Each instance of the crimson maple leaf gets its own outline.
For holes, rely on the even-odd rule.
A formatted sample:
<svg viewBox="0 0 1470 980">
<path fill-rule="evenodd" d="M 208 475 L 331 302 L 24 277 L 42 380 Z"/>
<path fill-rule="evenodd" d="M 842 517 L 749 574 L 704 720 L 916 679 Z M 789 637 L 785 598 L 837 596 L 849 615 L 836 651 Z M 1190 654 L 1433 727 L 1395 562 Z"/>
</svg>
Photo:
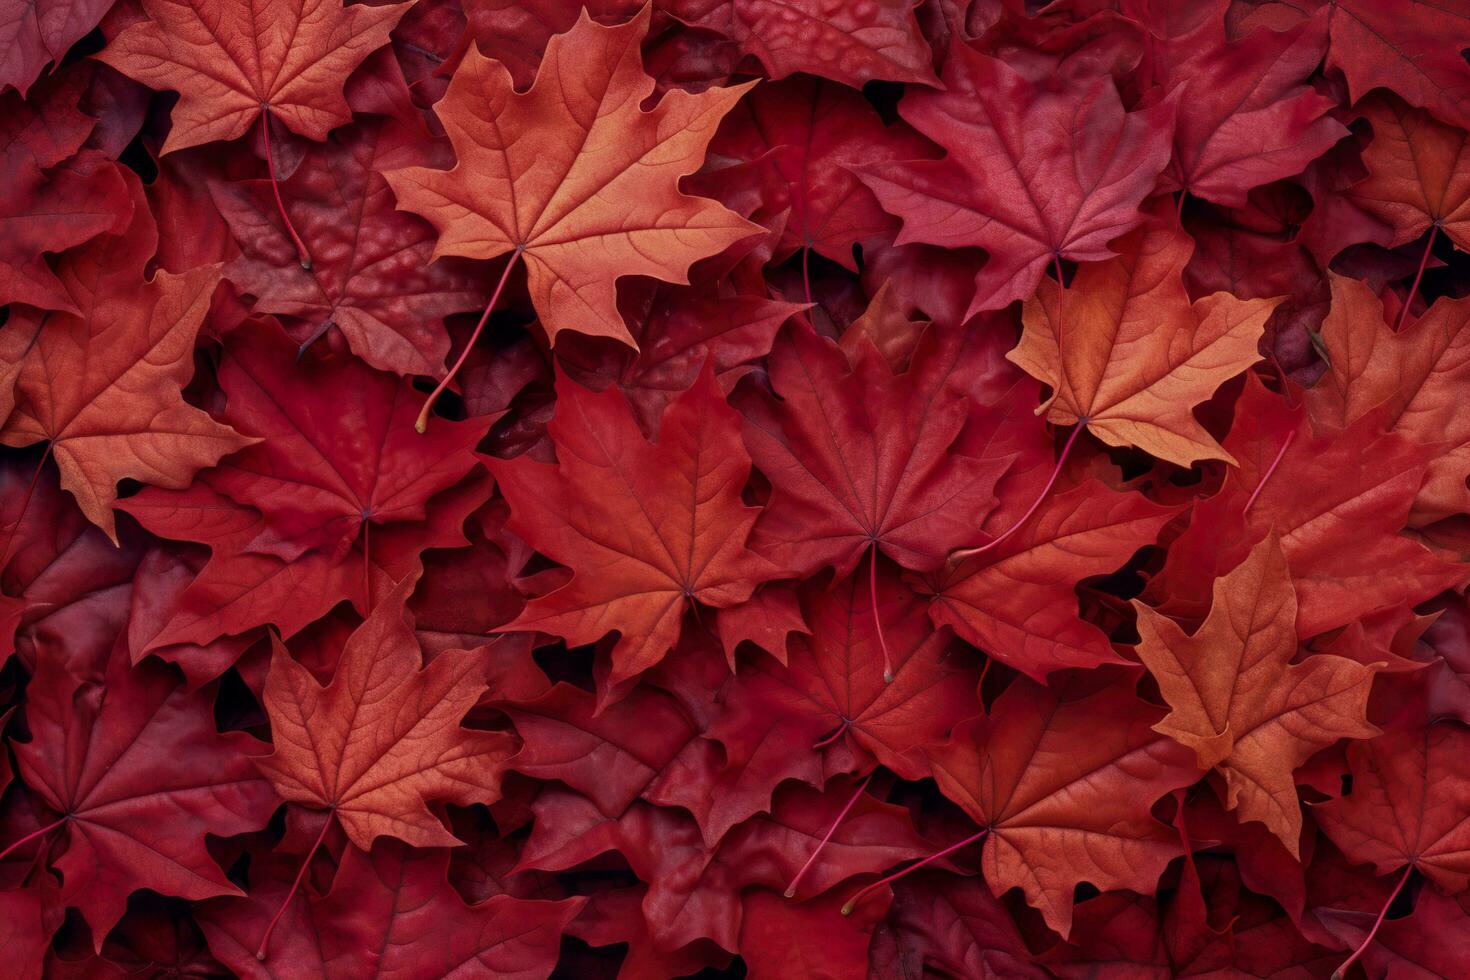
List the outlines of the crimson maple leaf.
<svg viewBox="0 0 1470 980">
<path fill-rule="evenodd" d="M 280 801 L 250 760 L 261 744 L 245 733 L 216 731 L 210 694 L 182 687 L 169 669 L 154 662 L 133 667 L 123 641 L 89 663 L 71 662 L 54 654 L 39 661 L 25 711 L 32 738 L 15 746 L 19 774 L 48 810 L 60 815 L 46 830 L 65 828 L 52 845 L 50 862 L 63 877 L 61 902 L 78 907 L 92 928 L 97 948 L 125 911 L 130 893 L 143 888 L 192 900 L 238 893 L 205 848 L 206 835 L 224 837 L 262 828 Z"/>
<path fill-rule="evenodd" d="M 751 465 L 739 438 L 738 417 L 720 394 L 708 364 L 692 388 L 669 404 L 663 415 L 656 443 L 644 439 L 623 396 L 614 389 L 596 395 L 562 376 L 557 383 L 557 414 L 548 428 L 559 459 L 554 465 L 523 458 L 487 461 L 511 508 L 510 527 L 539 551 L 573 569 L 571 582 L 531 602 L 508 629 L 534 629 L 559 635 L 574 645 L 594 642 L 613 629 L 621 635 L 612 649 L 611 684 L 630 679 L 661 660 L 678 638 L 685 612 L 696 603 L 721 608 L 744 602 L 761 582 L 779 576 L 779 569 L 747 548 L 746 539 L 758 511 L 740 500 Z"/>
<path fill-rule="evenodd" d="M 897 243 L 921 242 L 952 248 L 979 245 L 990 256 L 975 277 L 975 292 L 966 316 L 1031 296 L 1049 263 L 1062 259 L 1097 262 L 1113 254 L 1107 244 L 1139 223 L 1139 207 L 1168 161 L 1174 109 L 1170 101 L 1135 113 L 1125 113 L 1112 78 L 1075 64 L 1060 65 L 1047 84 L 1039 84 L 1000 60 L 958 43 L 945 63 L 943 92 L 910 92 L 899 107 L 902 118 L 948 151 L 944 159 L 865 165 L 855 170 L 887 210 L 904 220 Z"/>
</svg>

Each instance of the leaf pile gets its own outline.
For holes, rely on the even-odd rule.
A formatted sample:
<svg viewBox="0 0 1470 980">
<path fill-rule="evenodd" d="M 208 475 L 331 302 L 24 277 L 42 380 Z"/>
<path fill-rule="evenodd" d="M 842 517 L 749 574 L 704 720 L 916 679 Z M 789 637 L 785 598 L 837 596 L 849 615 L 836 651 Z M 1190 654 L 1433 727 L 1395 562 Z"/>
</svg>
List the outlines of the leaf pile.
<svg viewBox="0 0 1470 980">
<path fill-rule="evenodd" d="M 596 0 L 0 0 L 0 939 L 7 977 L 512 978 L 1470 977 L 1470 13 L 1432 0 Z"/>
</svg>

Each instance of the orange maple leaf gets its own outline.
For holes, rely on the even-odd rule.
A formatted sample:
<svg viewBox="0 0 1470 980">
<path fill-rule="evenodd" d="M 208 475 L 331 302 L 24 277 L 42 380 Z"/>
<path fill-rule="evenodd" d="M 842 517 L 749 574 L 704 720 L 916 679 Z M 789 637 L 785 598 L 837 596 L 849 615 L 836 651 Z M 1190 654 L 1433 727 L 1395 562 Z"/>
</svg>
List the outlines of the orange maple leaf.
<svg viewBox="0 0 1470 980">
<path fill-rule="evenodd" d="M 388 42 L 389 33 L 413 3 L 378 6 L 361 4 L 343 9 L 342 0 L 142 0 L 147 18 L 124 29 L 97 58 L 149 87 L 180 92 L 163 153 L 218 140 L 230 140 L 243 136 L 265 110 L 295 132 L 321 142 L 331 129 L 352 119 L 342 88 L 349 74 L 373 51 Z"/>
<path fill-rule="evenodd" d="M 498 800 L 502 764 L 511 755 L 509 740 L 504 734 L 462 729 L 460 722 L 484 690 L 484 662 L 476 651 L 447 650 L 421 668 L 419 648 L 405 616 L 404 602 L 413 580 L 406 579 L 378 605 L 346 643 L 331 683 L 324 688 L 277 640 L 264 693 L 276 752 L 256 762 L 284 800 L 331 810 L 351 841 L 367 851 L 378 836 L 391 836 L 417 847 L 451 846 L 460 843 L 427 808 L 427 800 L 444 800 L 464 806 Z"/>
<path fill-rule="evenodd" d="M 1265 323 L 1280 299 L 1240 300 L 1222 291 L 1190 303 L 1181 277 L 1194 249 L 1189 235 L 1156 219 L 1117 243 L 1118 257 L 1082 267 L 1062 296 L 1057 283 L 1047 279 L 1023 308 L 1024 333 L 1009 359 L 1054 390 L 1046 415 L 1056 425 L 1084 424 L 1094 435 L 1113 446 L 1134 446 L 1164 460 L 1186 467 L 1201 459 L 1233 460 L 1193 417 L 1193 407 L 1208 399 L 1220 384 L 1261 360 L 1257 348 Z"/>
<path fill-rule="evenodd" d="M 1154 728 L 1195 751 L 1200 768 L 1216 768 L 1225 778 L 1227 805 L 1243 819 L 1263 822 L 1296 857 L 1302 821 L 1293 774 L 1312 754 L 1342 738 L 1369 738 L 1379 733 L 1365 716 L 1374 670 L 1346 657 L 1318 653 L 1292 665 L 1297 648 L 1296 597 L 1286 560 L 1274 532 L 1257 545 L 1240 565 L 1214 583 L 1211 613 L 1194 635 L 1187 635 L 1175 622 L 1137 601 L 1140 658 L 1154 676 L 1172 712 Z"/>
<path fill-rule="evenodd" d="M 402 208 L 425 216 L 441 233 L 434 254 L 489 259 L 507 253 L 525 259 L 530 296 L 550 338 L 567 329 L 636 345 L 616 308 L 615 282 L 620 276 L 641 275 L 684 284 L 691 264 L 762 230 L 713 201 L 680 193 L 677 181 L 698 169 L 719 122 L 751 85 L 710 89 L 698 95 L 672 90 L 649 112 L 639 107 L 655 88 L 642 66 L 640 47 L 649 23 L 648 7 L 626 24 L 608 29 L 593 22 L 585 11 L 572 31 L 552 38 L 535 83 L 525 94 L 516 93 L 505 65 L 469 50 L 436 109 L 454 147 L 457 165 L 449 171 L 415 167 L 385 172 Z"/>
<path fill-rule="evenodd" d="M 1348 191 L 1355 202 L 1393 227 L 1389 248 L 1412 242 L 1432 227 L 1443 231 L 1462 249 L 1470 249 L 1470 152 L 1463 129 L 1443 124 L 1422 109 L 1411 109 L 1394 97 L 1380 94 L 1365 100 L 1359 108 L 1372 126 L 1373 138 L 1361 158 L 1370 175 Z"/>
<path fill-rule="evenodd" d="M 0 431 L 0 442 L 18 448 L 48 439 L 64 488 L 70 491 L 87 517 L 116 541 L 114 511 L 118 482 L 126 478 L 178 490 L 189 485 L 195 473 L 228 454 L 256 442 L 183 401 L 182 390 L 194 374 L 194 344 L 222 271 L 219 265 L 199 267 L 177 275 L 161 271 L 146 281 L 143 270 L 157 243 L 157 231 L 136 178 L 130 177 L 136 203 L 132 224 L 122 236 L 104 236 L 64 257 L 57 271 L 65 294 L 78 313 L 21 309 L 0 337 L 0 379 L 16 371 L 15 410 Z"/>
</svg>

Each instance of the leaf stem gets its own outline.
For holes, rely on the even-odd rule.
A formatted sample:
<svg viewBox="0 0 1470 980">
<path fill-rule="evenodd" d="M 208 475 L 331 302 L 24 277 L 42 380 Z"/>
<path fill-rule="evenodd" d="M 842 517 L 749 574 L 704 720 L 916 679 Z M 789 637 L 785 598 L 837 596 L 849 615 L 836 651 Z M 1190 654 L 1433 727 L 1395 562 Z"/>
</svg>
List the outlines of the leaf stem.
<svg viewBox="0 0 1470 980">
<path fill-rule="evenodd" d="M 951 560 L 965 558 L 984 553 L 999 545 L 1026 524 L 1049 494 L 1063 467 L 1077 438 L 1086 427 L 1085 422 L 1077 424 L 1069 437 L 1043 489 L 1023 515 L 1000 535 L 983 545 L 971 548 L 955 550 L 950 556 Z"/>
<path fill-rule="evenodd" d="M 870 773 L 859 786 L 854 794 L 832 822 L 822 839 L 804 864 L 791 881 L 783 895 L 787 898 L 794 898 L 802 880 L 847 814 L 863 794 L 873 777 L 874 773 Z"/>
<path fill-rule="evenodd" d="M 822 748 L 838 740 L 851 726 L 851 720 L 844 718 L 841 725 L 830 735 L 812 745 L 812 749 L 815 750 Z"/>
<path fill-rule="evenodd" d="M 1438 228 L 1438 224 L 1432 224 L 1411 289 L 1405 299 L 1395 326 L 1395 334 L 1403 329 L 1410 307 L 1417 292 L 1427 265 Z"/>
<path fill-rule="evenodd" d="M 841 909 L 841 914 L 845 916 L 850 915 L 859 901 L 868 893 L 923 867 L 936 860 L 985 836 L 990 828 L 986 828 L 977 833 L 924 858 L 900 871 L 872 883 L 858 891 Z"/>
<path fill-rule="evenodd" d="M 1331 980 L 1343 980 L 1352 964 L 1360 958 L 1374 939 L 1386 916 L 1389 909 L 1406 883 L 1414 867 L 1412 863 L 1405 868 L 1404 873 L 1384 904 L 1370 931 L 1348 959 L 1332 973 Z"/>
<path fill-rule="evenodd" d="M 26 835 L 0 851 L 0 860 L 2 860 L 17 848 L 34 839 L 44 835 L 64 823 L 69 819 L 66 814 L 51 823 Z"/>
<path fill-rule="evenodd" d="M 1242 512 L 1242 516 L 1246 515 L 1283 459 L 1286 452 L 1296 437 L 1297 430 L 1292 430 L 1286 437 L 1272 462 L 1252 492 Z"/>
<path fill-rule="evenodd" d="M 287 212 L 280 190 L 274 159 L 270 127 L 270 109 L 263 105 L 260 118 L 262 126 L 264 144 L 271 186 L 279 213 L 296 250 L 301 268 L 308 271 L 312 270 L 312 261 L 306 245 L 296 230 L 292 221 Z"/>
<path fill-rule="evenodd" d="M 429 416 L 437 399 L 448 386 L 464 363 L 487 322 L 490 315 L 497 303 L 508 280 L 510 272 L 521 255 L 522 249 L 518 247 L 511 255 L 503 271 L 491 297 L 464 348 L 453 366 L 427 399 L 415 423 L 415 430 L 421 434 L 426 431 Z"/>
<path fill-rule="evenodd" d="M 316 852 L 320 847 L 334 819 L 334 813 L 329 812 L 320 833 L 300 866 L 286 897 L 269 923 L 255 954 L 257 961 L 264 961 L 267 957 L 268 945 L 274 929 L 293 899 Z"/>
<path fill-rule="evenodd" d="M 870 557 L 870 603 L 876 631 L 883 659 L 883 678 L 885 683 L 891 683 L 894 678 L 891 657 L 884 632 L 877 599 L 877 574 L 878 550 L 877 541 L 873 540 L 871 548 Z"/>
</svg>

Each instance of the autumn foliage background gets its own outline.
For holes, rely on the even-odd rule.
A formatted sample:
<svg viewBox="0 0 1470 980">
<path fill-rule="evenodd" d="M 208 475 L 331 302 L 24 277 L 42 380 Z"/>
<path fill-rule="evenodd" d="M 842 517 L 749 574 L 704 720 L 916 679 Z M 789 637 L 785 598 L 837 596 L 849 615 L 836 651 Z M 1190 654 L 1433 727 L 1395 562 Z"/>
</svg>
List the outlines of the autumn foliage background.
<svg viewBox="0 0 1470 980">
<path fill-rule="evenodd" d="M 1117 977 L 1470 977 L 1470 284 L 1470 7 L 1455 0 L 598 0 L 585 11 L 567 0 L 0 0 L 0 699 L 0 973 L 7 977 Z"/>
</svg>

